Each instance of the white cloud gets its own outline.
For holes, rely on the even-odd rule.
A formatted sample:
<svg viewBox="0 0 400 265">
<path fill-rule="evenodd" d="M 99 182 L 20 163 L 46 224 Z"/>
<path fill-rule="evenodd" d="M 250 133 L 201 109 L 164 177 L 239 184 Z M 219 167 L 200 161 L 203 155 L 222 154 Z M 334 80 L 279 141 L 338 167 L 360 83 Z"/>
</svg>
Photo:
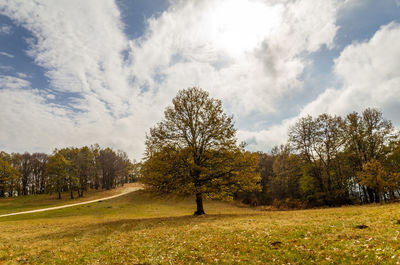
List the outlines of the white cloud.
<svg viewBox="0 0 400 265">
<path fill-rule="evenodd" d="M 127 95 L 129 89 L 126 78 L 123 73 L 123 66 L 122 53 L 127 47 L 127 41 L 122 30 L 123 26 L 120 20 L 120 13 L 115 3 L 110 1 L 58 1 L 53 3 L 47 2 L 5 1 L 2 8 L 2 12 L 16 20 L 21 25 L 29 30 L 34 34 L 36 41 L 27 53 L 33 57 L 38 65 L 47 69 L 46 75 L 50 79 L 52 88 L 64 92 L 76 92 L 88 95 L 93 95 L 107 103 L 115 115 L 120 115 L 128 105 L 121 99 Z"/>
<path fill-rule="evenodd" d="M 316 116 L 322 113 L 326 113 L 342 115 L 355 111 L 361 112 L 368 107 L 374 107 L 380 109 L 383 113 L 385 117 L 393 121 L 396 126 L 400 127 L 400 119 L 398 114 L 400 113 L 400 45 L 394 45 L 400 42 L 400 24 L 395 23 L 391 23 L 380 28 L 371 39 L 367 41 L 354 43 L 346 47 L 335 61 L 334 68 L 335 74 L 343 82 L 340 88 L 328 88 L 314 100 L 304 106 L 298 116 L 285 120 L 279 125 L 273 126 L 267 130 L 254 132 L 248 131 L 239 131 L 240 139 L 248 141 L 252 150 L 261 150 L 266 151 L 276 144 L 284 143 L 287 138 L 287 134 L 289 127 L 295 123 L 299 118 L 308 114 Z"/>
<path fill-rule="evenodd" d="M 23 79 L 17 78 L 12 76 L 4 75 L 0 75 L 0 89 L 16 89 L 25 88 L 30 86 L 30 82 Z"/>
<path fill-rule="evenodd" d="M 51 94 L 48 94 L 46 97 L 49 99 L 55 99 L 55 95 Z"/>
<path fill-rule="evenodd" d="M 289 128 L 296 122 L 297 116 L 289 119 L 284 120 L 279 124 L 269 127 L 268 129 L 256 131 L 242 130 L 238 130 L 238 140 L 247 142 L 247 149 L 253 151 L 260 151 L 269 152 L 273 147 L 281 144 L 285 144 L 287 140 L 287 136 Z"/>
<path fill-rule="evenodd" d="M 333 1 L 293 1 L 275 2 L 242 0 L 228 1 L 177 1 L 174 6 L 157 18 L 149 20 L 148 30 L 145 36 L 131 44 L 132 50 L 133 73 L 141 84 L 149 87 L 168 102 L 178 89 L 194 85 L 198 85 L 210 91 L 212 95 L 223 99 L 226 106 L 242 118 L 253 112 L 269 113 L 275 111 L 275 102 L 293 91 L 301 88 L 300 76 L 307 62 L 302 55 L 318 50 L 322 45 L 332 47 L 337 28 L 335 23 L 337 4 Z M 252 45 L 247 42 L 250 38 Z"/>
<path fill-rule="evenodd" d="M 0 115 L 0 119 L 2 122 L 2 130 L 0 130 L 0 138 L 3 145 L 2 147 L 6 150 L 23 152 L 27 150 L 32 152 L 37 151 L 42 151 L 51 152 L 53 148 L 57 147 L 63 144 L 67 144 L 73 135 L 73 128 L 69 118 L 67 116 L 66 110 L 51 104 L 46 104 L 45 100 L 38 90 L 23 89 L 12 87 L 10 88 L 0 89 L 0 104 L 1 108 Z M 57 135 L 57 137 L 52 137 L 52 135 Z"/>
<path fill-rule="evenodd" d="M 15 69 L 11 66 L 7 65 L 8 66 L 2 65 L 0 63 L 0 71 L 5 72 L 9 72 L 13 70 Z"/>
<path fill-rule="evenodd" d="M 346 11 L 358 8 L 366 4 L 368 2 L 364 0 L 346 0 L 342 2 L 341 7 L 342 8 L 348 10 Z"/>
<path fill-rule="evenodd" d="M 17 75 L 20 79 L 21 78 L 25 79 L 29 77 L 30 77 L 30 76 L 24 73 L 22 73 L 18 72 Z"/>
<path fill-rule="evenodd" d="M 14 55 L 10 54 L 6 52 L 0 52 L 0 53 L 1 56 L 5 56 L 10 58 L 14 58 Z"/>
<path fill-rule="evenodd" d="M 368 107 L 377 107 L 384 110 L 387 108 L 396 108 L 400 111 L 400 69 L 400 46 L 395 44 L 400 42 L 400 25 L 396 23 L 391 23 L 380 28 L 370 40 L 359 43 L 354 43 L 346 47 L 335 61 L 334 70 L 337 76 L 343 83 L 342 87 L 338 89 L 328 89 L 315 100 L 304 107 L 302 113 L 318 114 L 324 112 L 343 114 L 356 110 L 361 111 Z"/>
<path fill-rule="evenodd" d="M 12 33 L 12 28 L 11 26 L 6 24 L 2 24 L 1 26 L 0 24 L 0 35 L 8 35 Z"/>
</svg>

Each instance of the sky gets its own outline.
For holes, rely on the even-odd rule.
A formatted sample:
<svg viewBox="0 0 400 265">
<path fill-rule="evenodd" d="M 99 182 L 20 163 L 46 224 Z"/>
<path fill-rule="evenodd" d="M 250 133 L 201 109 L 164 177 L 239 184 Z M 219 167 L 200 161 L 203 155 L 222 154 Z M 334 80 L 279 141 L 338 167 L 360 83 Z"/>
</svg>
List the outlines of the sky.
<svg viewBox="0 0 400 265">
<path fill-rule="evenodd" d="M 149 129 L 162 119 L 164 111 L 178 91 L 189 87 L 198 86 L 209 92 L 211 96 L 222 100 L 225 112 L 234 117 L 238 140 L 247 142 L 247 150 L 268 152 L 273 146 L 286 142 L 288 129 L 302 116 L 326 113 L 341 115 L 371 107 L 378 108 L 396 127 L 400 126 L 400 0 L 208 0 L 116 0 L 67 0 L 49 1 L 1 0 L 0 5 L 0 150 L 8 152 L 51 152 L 56 148 L 95 144 L 123 150 L 133 159 L 141 159 L 144 152 L 144 141 Z"/>
</svg>

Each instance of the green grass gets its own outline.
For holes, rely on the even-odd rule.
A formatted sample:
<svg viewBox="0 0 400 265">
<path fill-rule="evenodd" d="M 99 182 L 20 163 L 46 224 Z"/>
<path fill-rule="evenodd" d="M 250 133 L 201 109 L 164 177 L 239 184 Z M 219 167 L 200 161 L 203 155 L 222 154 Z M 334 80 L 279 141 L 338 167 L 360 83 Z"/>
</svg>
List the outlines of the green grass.
<svg viewBox="0 0 400 265">
<path fill-rule="evenodd" d="M 105 197 L 114 195 L 122 192 L 128 187 L 135 185 L 136 184 L 128 184 L 123 187 L 118 187 L 117 189 L 107 190 L 91 190 L 84 192 L 84 196 L 78 199 L 77 192 L 74 193 L 75 199 L 70 199 L 70 193 L 62 193 L 62 198 L 58 200 L 58 194 L 54 193 L 51 195 L 47 194 L 23 196 L 7 198 L 0 198 L 0 215 L 4 214 L 38 209 L 62 205 L 75 203 L 87 201 Z"/>
<path fill-rule="evenodd" d="M 11 264 L 202 264 L 334 264 L 400 264 L 400 225 L 396 223 L 400 216 L 400 204 L 360 206 L 296 211 L 273 211 L 267 212 L 249 208 L 241 208 L 232 203 L 206 201 L 205 205 L 206 216 L 195 217 L 191 215 L 195 209 L 194 199 L 180 201 L 153 199 L 144 191 L 139 191 L 111 200 L 70 208 L 33 214 L 0 218 L 0 263 Z M 361 224 L 368 225 L 367 229 L 358 229 L 354 227 Z"/>
</svg>

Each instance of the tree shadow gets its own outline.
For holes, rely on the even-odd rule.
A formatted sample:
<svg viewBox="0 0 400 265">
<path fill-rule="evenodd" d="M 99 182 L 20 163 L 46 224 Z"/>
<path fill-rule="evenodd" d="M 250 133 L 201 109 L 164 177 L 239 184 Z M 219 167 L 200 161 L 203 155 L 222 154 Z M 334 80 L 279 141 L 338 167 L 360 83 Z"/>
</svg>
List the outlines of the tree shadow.
<svg viewBox="0 0 400 265">
<path fill-rule="evenodd" d="M 159 217 L 139 218 L 128 218 L 108 221 L 76 227 L 67 227 L 61 231 L 44 233 L 31 239 L 40 240 L 54 240 L 78 237 L 84 234 L 97 234 L 101 233 L 102 235 L 107 236 L 115 232 L 116 230 L 121 231 L 139 231 L 147 229 L 179 227 L 186 226 L 190 224 L 199 224 L 216 221 L 224 219 L 231 219 L 243 217 L 248 217 L 260 215 L 260 213 L 245 213 L 241 214 L 207 214 L 203 216 L 184 215 L 184 216 Z"/>
</svg>

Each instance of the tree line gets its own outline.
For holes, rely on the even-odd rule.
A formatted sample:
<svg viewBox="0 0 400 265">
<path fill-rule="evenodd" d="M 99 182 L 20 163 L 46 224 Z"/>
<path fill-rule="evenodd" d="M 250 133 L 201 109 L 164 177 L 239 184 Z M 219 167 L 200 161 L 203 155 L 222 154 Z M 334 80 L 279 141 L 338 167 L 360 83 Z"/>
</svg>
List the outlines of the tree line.
<svg viewBox="0 0 400 265">
<path fill-rule="evenodd" d="M 135 168 L 135 163 L 132 163 L 125 152 L 119 150 L 115 151 L 110 148 L 103 148 L 97 145 L 85 146 L 80 148 L 72 147 L 57 149 L 50 155 L 43 153 L 31 153 L 25 152 L 25 154 L 0 152 L 0 197 L 24 196 L 26 195 L 50 193 L 57 193 L 60 200 L 62 192 L 69 192 L 72 200 L 76 195 L 81 198 L 88 189 L 111 189 L 129 182 L 134 182 L 137 176 Z"/>
<path fill-rule="evenodd" d="M 243 194 L 245 202 L 255 204 L 272 204 L 279 207 L 306 207 L 328 205 L 328 206 L 359 203 L 368 203 L 397 200 L 400 198 L 400 137 L 391 122 L 383 117 L 382 112 L 376 109 L 368 108 L 361 113 L 353 112 L 344 117 L 325 114 L 316 117 L 308 116 L 299 119 L 289 130 L 287 144 L 273 148 L 269 154 L 259 153 L 259 161 L 258 170 L 261 174 L 261 192 Z"/>
</svg>

